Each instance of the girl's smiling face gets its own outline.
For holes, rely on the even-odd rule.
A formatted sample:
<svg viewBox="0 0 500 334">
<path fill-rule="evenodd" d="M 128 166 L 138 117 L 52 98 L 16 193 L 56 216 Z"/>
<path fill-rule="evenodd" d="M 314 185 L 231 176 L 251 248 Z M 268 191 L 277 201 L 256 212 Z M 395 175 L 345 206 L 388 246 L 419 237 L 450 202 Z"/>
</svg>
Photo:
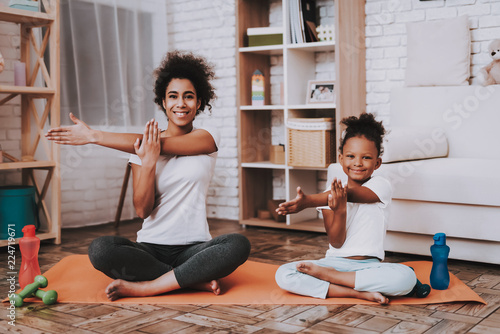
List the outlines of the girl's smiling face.
<svg viewBox="0 0 500 334">
<path fill-rule="evenodd" d="M 189 79 L 185 79 L 173 78 L 167 87 L 164 102 L 163 100 L 163 105 L 166 111 L 166 114 L 170 122 L 181 128 L 191 125 L 202 102 L 197 99 L 195 87 Z"/>
<path fill-rule="evenodd" d="M 374 142 L 369 140 L 363 136 L 358 136 L 347 139 L 343 147 L 343 152 L 339 156 L 339 162 L 343 168 L 344 171 L 348 177 L 348 184 L 354 185 L 353 182 L 358 185 L 360 185 L 367 181 L 375 170 L 380 167 L 382 161 L 378 155 L 378 151 Z"/>
</svg>

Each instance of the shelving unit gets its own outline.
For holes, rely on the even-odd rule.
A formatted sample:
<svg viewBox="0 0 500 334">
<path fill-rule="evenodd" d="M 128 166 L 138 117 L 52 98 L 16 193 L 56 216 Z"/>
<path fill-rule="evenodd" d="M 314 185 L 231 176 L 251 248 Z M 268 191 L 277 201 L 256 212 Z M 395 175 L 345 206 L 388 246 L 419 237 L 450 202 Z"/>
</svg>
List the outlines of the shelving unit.
<svg viewBox="0 0 500 334">
<path fill-rule="evenodd" d="M 45 12 L 36 12 L 10 8 L 4 6 L 0 7 L 0 21 L 15 23 L 20 26 L 21 54 L 20 61 L 26 64 L 26 78 L 27 86 L 0 85 L 0 106 L 19 96 L 21 100 L 21 157 L 9 157 L 10 162 L 0 163 L 0 171 L 17 170 L 22 171 L 22 184 L 27 185 L 34 185 L 36 190 L 38 211 L 43 223 L 36 235 L 42 240 L 53 239 L 56 244 L 61 243 L 60 176 L 59 166 L 60 156 L 58 145 L 49 143 L 44 136 L 45 126 L 56 127 L 60 125 L 59 50 L 59 8 L 57 0 L 41 0 Z M 41 28 L 43 35 L 38 41 L 33 28 Z M 0 246 L 8 245 L 8 240 L 0 240 Z M 49 66 L 44 60 L 45 56 L 49 56 Z M 51 198 L 48 206 L 47 198 L 48 193 Z M 37 86 L 35 82 L 44 82 Z"/>
<path fill-rule="evenodd" d="M 299 184 L 305 193 L 317 193 L 317 171 L 326 171 L 326 168 L 301 168 L 290 166 L 286 163 L 282 165 L 273 164 L 269 161 L 272 125 L 271 112 L 282 112 L 285 125 L 288 118 L 321 116 L 334 118 L 336 126 L 335 139 L 341 132 L 339 122 L 341 118 L 362 113 L 366 108 L 365 41 L 365 0 L 337 0 L 327 1 L 330 10 L 334 8 L 336 38 L 334 42 L 317 42 L 294 44 L 290 42 L 289 14 L 290 0 L 281 0 L 283 30 L 283 44 L 248 48 L 246 32 L 247 28 L 269 27 L 270 7 L 276 5 L 276 1 L 264 0 L 238 0 L 236 11 L 236 53 L 238 80 L 238 122 L 239 174 L 240 224 L 244 225 L 324 232 L 323 221 L 317 218 L 316 209 L 308 209 L 298 214 L 287 216 L 285 224 L 269 219 L 258 219 L 258 210 L 266 210 L 268 200 L 273 198 L 273 173 L 277 170 L 285 172 L 286 201 L 296 197 L 296 189 Z M 334 69 L 336 78 L 335 83 L 336 104 L 305 104 L 307 80 L 316 80 L 316 52 L 335 52 L 335 61 L 331 65 Z M 270 94 L 271 60 L 273 56 L 283 56 L 283 74 L 284 100 L 282 105 L 271 104 Z M 257 68 L 265 75 L 265 105 L 257 107 L 251 105 L 251 76 Z M 283 134 L 286 139 L 286 126 Z M 288 155 L 288 148 L 284 148 Z"/>
</svg>

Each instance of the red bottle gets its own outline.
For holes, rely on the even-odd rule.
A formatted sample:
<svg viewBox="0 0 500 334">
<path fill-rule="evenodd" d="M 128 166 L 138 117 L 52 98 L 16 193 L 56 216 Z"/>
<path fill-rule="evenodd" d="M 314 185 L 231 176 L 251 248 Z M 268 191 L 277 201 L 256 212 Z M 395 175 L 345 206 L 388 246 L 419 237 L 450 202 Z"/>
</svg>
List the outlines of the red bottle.
<svg viewBox="0 0 500 334">
<path fill-rule="evenodd" d="M 19 242 L 20 252 L 21 250 L 22 259 L 21 266 L 19 274 L 19 283 L 22 290 L 26 285 L 34 282 L 34 277 L 41 274 L 38 259 L 38 253 L 40 246 L 40 239 L 35 236 L 35 225 L 27 225 L 22 229 L 23 235 Z"/>
</svg>

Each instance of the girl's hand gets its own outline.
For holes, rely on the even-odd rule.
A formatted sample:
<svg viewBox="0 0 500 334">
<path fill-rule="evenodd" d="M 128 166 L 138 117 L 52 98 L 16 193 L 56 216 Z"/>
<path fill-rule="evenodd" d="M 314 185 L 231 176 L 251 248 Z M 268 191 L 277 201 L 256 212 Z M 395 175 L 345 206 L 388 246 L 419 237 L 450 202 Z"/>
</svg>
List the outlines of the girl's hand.
<svg viewBox="0 0 500 334">
<path fill-rule="evenodd" d="M 49 129 L 47 134 L 45 135 L 48 140 L 51 140 L 58 144 L 71 145 L 83 145 L 96 142 L 98 138 L 96 134 L 87 124 L 80 120 L 71 113 L 69 115 L 71 119 L 75 125 L 69 126 L 60 127 Z"/>
<path fill-rule="evenodd" d="M 161 151 L 160 138 L 160 132 L 158 128 L 158 122 L 153 119 L 146 124 L 143 136 L 142 143 L 138 138 L 134 144 L 135 153 L 141 158 L 142 167 L 150 168 L 155 166 L 158 159 Z"/>
<path fill-rule="evenodd" d="M 304 203 L 306 195 L 303 192 L 300 187 L 297 187 L 297 194 L 296 198 L 290 201 L 282 203 L 281 202 L 276 210 L 277 214 L 283 215 L 296 213 L 301 211 L 305 208 Z"/>
<path fill-rule="evenodd" d="M 328 197 L 328 205 L 333 211 L 338 212 L 345 212 L 347 205 L 347 184 L 344 188 L 341 181 L 342 180 L 334 178 L 332 182 L 330 193 Z"/>
</svg>

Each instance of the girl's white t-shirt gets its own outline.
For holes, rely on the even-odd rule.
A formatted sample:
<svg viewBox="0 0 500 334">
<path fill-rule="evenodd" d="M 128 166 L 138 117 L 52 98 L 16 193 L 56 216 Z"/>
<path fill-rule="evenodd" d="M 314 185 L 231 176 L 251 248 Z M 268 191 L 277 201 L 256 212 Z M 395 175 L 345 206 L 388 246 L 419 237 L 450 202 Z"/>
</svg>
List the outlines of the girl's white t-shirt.
<svg viewBox="0 0 500 334">
<path fill-rule="evenodd" d="M 206 211 L 206 204 L 209 185 L 213 176 L 218 153 L 217 151 L 210 154 L 203 154 L 191 156 L 169 155 L 160 155 L 156 165 L 155 188 L 156 186 L 154 208 L 150 215 L 146 218 L 137 234 L 137 242 L 142 242 L 166 245 L 184 245 L 211 240 Z M 201 129 L 210 133 L 218 149 L 220 140 L 219 132 L 214 128 L 206 128 Z M 142 160 L 136 155 L 131 155 L 129 162 L 140 165 Z"/>
<path fill-rule="evenodd" d="M 361 186 L 371 189 L 379 198 L 380 202 L 369 204 L 348 202 L 346 216 L 346 239 L 343 245 L 339 248 L 335 248 L 330 244 L 325 256 L 345 257 L 358 256 L 369 256 L 376 257 L 383 261 L 385 254 L 384 247 L 384 243 L 386 232 L 390 205 L 392 197 L 392 186 L 388 180 L 380 176 L 373 176 Z M 327 206 L 322 207 L 318 207 L 318 210 L 327 209 L 331 209 Z M 330 192 L 330 189 L 325 190 Z"/>
</svg>

